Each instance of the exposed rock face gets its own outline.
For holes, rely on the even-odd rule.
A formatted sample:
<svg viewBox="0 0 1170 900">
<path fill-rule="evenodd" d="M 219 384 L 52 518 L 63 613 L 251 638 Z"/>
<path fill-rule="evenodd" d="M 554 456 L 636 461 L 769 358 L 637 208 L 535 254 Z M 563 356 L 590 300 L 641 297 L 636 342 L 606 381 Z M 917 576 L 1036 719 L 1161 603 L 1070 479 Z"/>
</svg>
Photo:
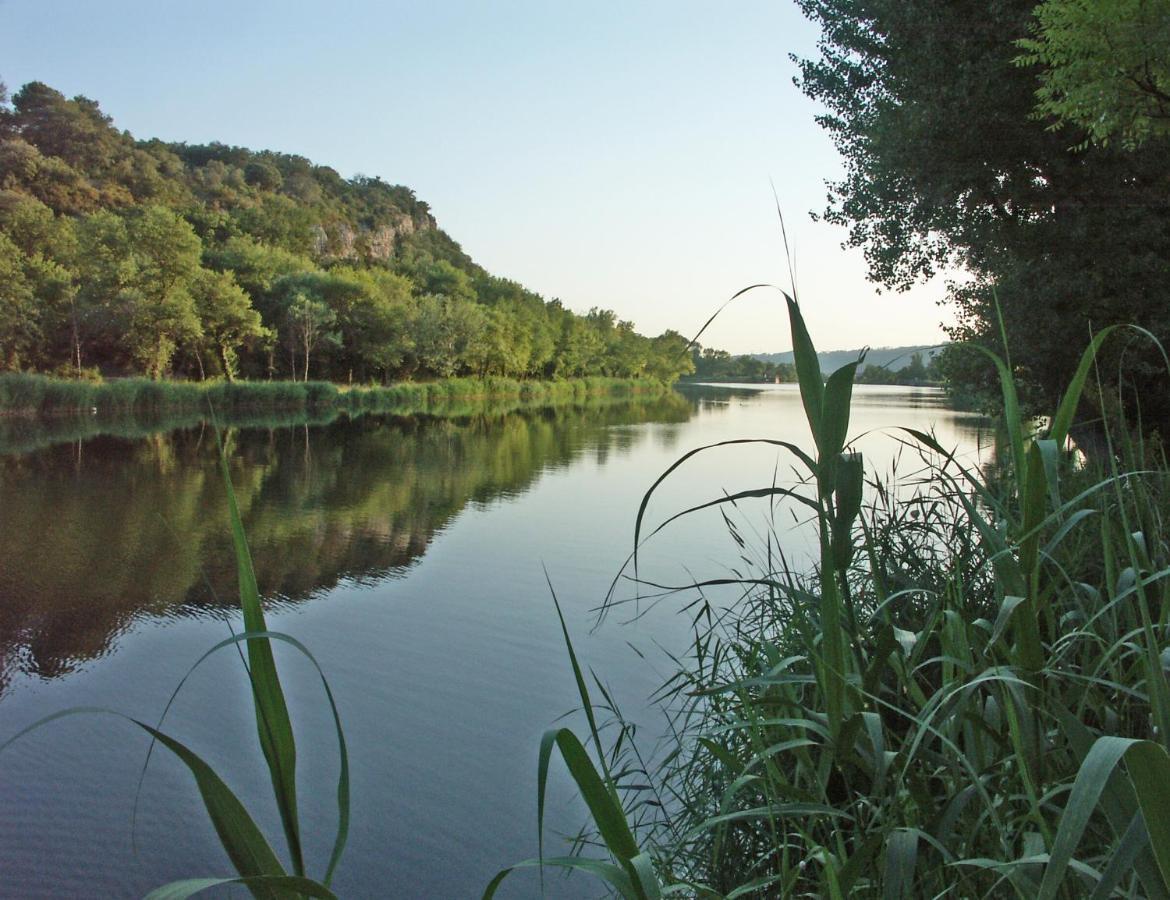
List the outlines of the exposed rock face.
<svg viewBox="0 0 1170 900">
<path fill-rule="evenodd" d="M 387 261 L 394 255 L 396 244 L 400 238 L 418 231 L 428 230 L 435 227 L 434 220 L 429 216 L 418 218 L 403 214 L 391 222 L 373 227 L 355 226 L 347 222 L 322 223 L 314 226 L 314 255 L 320 259 L 358 261 Z"/>
</svg>

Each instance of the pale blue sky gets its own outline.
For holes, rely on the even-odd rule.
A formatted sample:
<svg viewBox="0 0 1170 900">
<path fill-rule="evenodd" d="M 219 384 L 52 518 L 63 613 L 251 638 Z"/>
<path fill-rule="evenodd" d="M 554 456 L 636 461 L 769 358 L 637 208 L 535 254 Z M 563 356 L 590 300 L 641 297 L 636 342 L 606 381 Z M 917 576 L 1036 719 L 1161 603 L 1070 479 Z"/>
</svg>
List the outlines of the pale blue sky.
<svg viewBox="0 0 1170 900">
<path fill-rule="evenodd" d="M 824 207 L 824 181 L 841 171 L 833 146 L 812 120 L 818 109 L 794 88 L 788 52 L 813 53 L 817 34 L 790 0 L 712 4 L 687 0 L 434 2 L 171 2 L 167 0 L 0 0 L 0 76 L 11 88 L 38 79 L 68 94 L 89 95 L 136 137 L 235 144 L 301 154 L 348 175 L 363 173 L 410 186 L 430 204 L 441 225 L 482 265 L 581 311 L 595 305 L 611 308 L 649 334 L 672 327 L 690 335 L 729 294 L 752 282 L 786 280 L 769 178 L 774 179 L 796 250 L 799 285 L 813 337 L 825 349 L 941 340 L 941 282 L 902 295 L 878 294 L 867 281 L 860 253 L 840 250 L 844 230 L 810 221 L 808 211 Z M 788 349 L 790 344 L 779 298 L 760 293 L 729 308 L 703 341 L 736 352 Z"/>
</svg>

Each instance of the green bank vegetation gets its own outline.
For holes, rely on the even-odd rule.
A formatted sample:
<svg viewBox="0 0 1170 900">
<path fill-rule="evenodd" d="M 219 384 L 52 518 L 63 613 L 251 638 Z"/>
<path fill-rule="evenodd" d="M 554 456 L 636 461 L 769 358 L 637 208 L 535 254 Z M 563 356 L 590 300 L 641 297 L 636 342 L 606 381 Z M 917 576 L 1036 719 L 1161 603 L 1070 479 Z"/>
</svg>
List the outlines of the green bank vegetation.
<svg viewBox="0 0 1170 900">
<path fill-rule="evenodd" d="M 1004 437 L 994 464 L 983 473 L 923 432 L 899 433 L 916 466 L 905 482 L 874 480 L 847 442 L 855 361 L 822 380 L 799 309 L 788 301 L 801 395 L 814 446 L 762 438 L 791 460 L 797 479 L 718 498 L 677 515 L 716 507 L 737 522 L 752 499 L 779 500 L 804 516 L 777 515 L 757 547 L 740 538 L 751 526 L 732 528 L 743 553 L 728 577 L 677 586 L 640 585 L 656 597 L 672 593 L 695 626 L 693 645 L 658 697 L 672 724 L 657 756 L 643 755 L 606 693 L 597 711 L 570 643 L 570 659 L 588 720 L 592 756 L 570 729 L 549 730 L 540 747 L 540 809 L 554 750 L 562 757 L 591 813 L 595 831 L 582 856 L 526 861 L 522 866 L 556 865 L 598 876 L 619 896 L 780 897 L 1170 897 L 1170 686 L 1165 669 L 1170 622 L 1170 469 L 1156 441 L 1133 440 L 1122 427 L 1106 430 L 1107 451 L 1094 461 L 1078 457 L 1066 440 L 1098 351 L 1121 332 L 1104 331 L 1086 351 L 1059 405 L 1041 426 L 1022 414 L 1014 379 L 1001 358 L 988 356 L 1000 377 Z M 656 524 L 643 519 L 650 497 L 665 478 L 685 477 L 685 463 L 705 446 L 682 456 L 646 493 L 636 519 L 634 552 L 625 571 L 637 580 L 638 549 L 678 515 Z M 812 528 L 819 551 L 811 572 L 788 566 L 778 528 Z M 737 597 L 721 608 L 707 594 L 730 588 Z M 603 709 L 618 732 L 607 739 L 598 723 Z M 486 890 L 490 898 L 508 868 Z"/>
<path fill-rule="evenodd" d="M 126 378 L 103 382 L 77 381 L 24 373 L 0 373 L 0 416 L 31 416 L 112 417 L 139 414 L 221 413 L 226 414 L 313 412 L 319 414 L 332 410 L 352 413 L 441 411 L 469 403 L 514 400 L 535 404 L 580 401 L 595 395 L 628 396 L 636 394 L 659 394 L 668 389 L 663 382 L 649 379 L 627 379 L 598 376 L 558 380 L 518 380 L 499 377 L 446 379 L 429 382 L 402 382 L 390 385 L 348 386 L 319 381 L 214 381 L 196 382 L 156 381 L 145 378 Z"/>
<path fill-rule="evenodd" d="M 671 380 L 691 366 L 684 339 L 672 331 L 650 339 L 608 310 L 595 308 L 582 315 L 482 269 L 438 226 L 429 209 L 410 189 L 365 176 L 344 179 L 333 169 L 294 155 L 234 147 L 141 141 L 115 128 L 93 99 L 69 98 L 36 81 L 9 98 L 0 84 L 0 371 L 36 371 L 83 379 L 102 374 L 205 379 L 210 377 L 375 383 L 460 376 L 517 378 L 640 377 Z"/>
</svg>

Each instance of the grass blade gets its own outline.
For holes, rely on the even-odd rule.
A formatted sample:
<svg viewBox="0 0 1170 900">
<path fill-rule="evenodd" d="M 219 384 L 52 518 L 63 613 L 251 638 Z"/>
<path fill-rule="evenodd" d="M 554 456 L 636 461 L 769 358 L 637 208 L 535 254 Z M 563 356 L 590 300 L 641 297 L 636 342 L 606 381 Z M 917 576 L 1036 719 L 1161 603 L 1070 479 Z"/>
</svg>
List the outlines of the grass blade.
<svg viewBox="0 0 1170 900">
<path fill-rule="evenodd" d="M 291 722 L 271 647 L 266 640 L 248 642 L 249 675 L 252 687 L 260 745 L 267 764 L 295 875 L 305 875 L 296 796 L 296 748 Z M 251 557 L 235 497 L 226 455 L 220 443 L 220 464 L 226 491 L 233 543 L 237 564 L 240 599 L 246 631 L 257 633 L 267 631 Z"/>
</svg>

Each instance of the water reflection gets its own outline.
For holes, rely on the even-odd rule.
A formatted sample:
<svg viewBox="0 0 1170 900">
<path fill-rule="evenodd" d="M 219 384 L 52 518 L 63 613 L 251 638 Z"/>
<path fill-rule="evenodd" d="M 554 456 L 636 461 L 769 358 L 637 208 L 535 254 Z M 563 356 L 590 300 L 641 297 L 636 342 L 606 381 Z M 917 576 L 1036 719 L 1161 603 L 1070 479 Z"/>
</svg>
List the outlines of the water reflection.
<svg viewBox="0 0 1170 900">
<path fill-rule="evenodd" d="M 232 427 L 226 438 L 240 510 L 250 539 L 260 588 L 270 604 L 298 604 L 343 582 L 367 583 L 398 576 L 424 554 L 433 537 L 469 503 L 483 504 L 524 491 L 540 472 L 564 466 L 585 452 L 599 460 L 628 452 L 636 436 L 624 424 L 687 421 L 694 405 L 678 394 L 647 401 L 608 402 L 460 418 L 374 417 L 281 427 Z M 45 447 L 45 435 L 30 437 L 35 450 L 0 457 L 0 695 L 17 672 L 52 678 L 109 652 L 115 639 L 138 618 L 213 615 L 234 602 L 235 566 L 226 529 L 227 514 L 213 430 L 204 424 L 135 438 L 108 434 Z"/>
</svg>

